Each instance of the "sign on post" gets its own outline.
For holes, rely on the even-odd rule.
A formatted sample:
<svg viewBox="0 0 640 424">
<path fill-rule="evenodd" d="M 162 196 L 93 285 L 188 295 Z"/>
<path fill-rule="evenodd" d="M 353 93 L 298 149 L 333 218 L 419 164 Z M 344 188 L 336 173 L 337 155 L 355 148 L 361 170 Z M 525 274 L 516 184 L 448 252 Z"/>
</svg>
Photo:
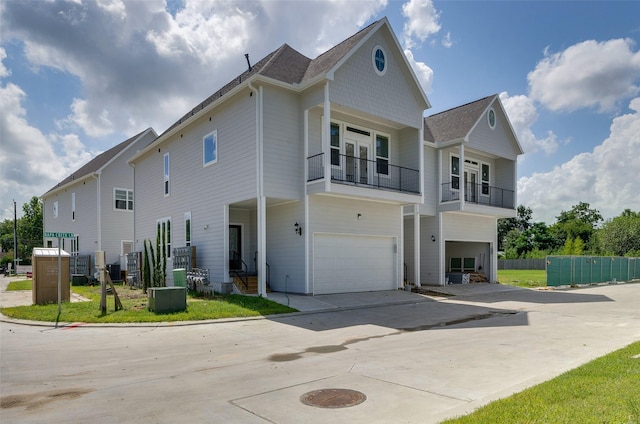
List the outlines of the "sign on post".
<svg viewBox="0 0 640 424">
<path fill-rule="evenodd" d="M 75 238 L 75 234 L 73 233 L 53 232 L 44 232 L 44 237 L 47 238 Z"/>
</svg>

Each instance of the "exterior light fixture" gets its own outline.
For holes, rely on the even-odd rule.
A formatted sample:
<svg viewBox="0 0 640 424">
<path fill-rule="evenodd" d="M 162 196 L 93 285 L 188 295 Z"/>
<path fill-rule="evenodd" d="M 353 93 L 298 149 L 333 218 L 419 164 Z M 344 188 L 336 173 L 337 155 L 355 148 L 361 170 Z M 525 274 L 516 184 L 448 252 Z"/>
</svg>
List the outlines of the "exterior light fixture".
<svg viewBox="0 0 640 424">
<path fill-rule="evenodd" d="M 360 220 L 362 219 L 362 214 L 360 213 L 357 214 L 357 219 Z"/>
<path fill-rule="evenodd" d="M 294 225 L 294 232 L 300 236 L 302 236 L 302 229 L 301 225 L 297 224 L 299 223 L 297 221 Z"/>
<path fill-rule="evenodd" d="M 436 240 L 435 236 L 433 234 L 431 237 L 432 242 L 435 242 Z"/>
</svg>

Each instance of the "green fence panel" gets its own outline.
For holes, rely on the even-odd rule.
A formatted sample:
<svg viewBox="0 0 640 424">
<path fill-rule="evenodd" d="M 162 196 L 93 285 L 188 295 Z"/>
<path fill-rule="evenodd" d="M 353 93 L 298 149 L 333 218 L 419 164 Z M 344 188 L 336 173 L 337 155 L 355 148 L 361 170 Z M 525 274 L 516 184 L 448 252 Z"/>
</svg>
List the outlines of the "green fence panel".
<svg viewBox="0 0 640 424">
<path fill-rule="evenodd" d="M 630 281 L 636 279 L 640 279 L 640 258 L 614 257 L 572 256 L 548 256 L 546 259 L 547 286 L 558 286 L 580 284 L 602 283 L 614 280 L 619 281 Z"/>
</svg>

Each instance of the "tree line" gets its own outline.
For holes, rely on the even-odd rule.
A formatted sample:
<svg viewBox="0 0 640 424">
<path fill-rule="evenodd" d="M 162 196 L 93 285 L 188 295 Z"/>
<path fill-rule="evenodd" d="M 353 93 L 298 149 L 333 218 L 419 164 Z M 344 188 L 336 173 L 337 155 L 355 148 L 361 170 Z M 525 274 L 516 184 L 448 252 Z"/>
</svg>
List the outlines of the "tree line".
<svg viewBox="0 0 640 424">
<path fill-rule="evenodd" d="M 33 196 L 28 203 L 23 204 L 22 209 L 23 215 L 16 220 L 18 255 L 21 264 L 30 264 L 32 251 L 33 247 L 42 247 L 43 239 L 43 215 L 42 206 L 38 197 Z M 6 219 L 0 223 L 0 247 L 2 254 L 0 261 L 0 266 L 8 263 L 12 263 L 14 259 L 14 219 Z"/>
<path fill-rule="evenodd" d="M 556 218 L 556 222 L 551 225 L 541 222 L 532 222 L 532 209 L 523 205 L 518 206 L 516 218 L 498 219 L 498 238 L 499 250 L 502 251 L 505 259 L 532 258 L 543 258 L 548 255 L 577 255 L 624 256 L 640 257 L 640 213 L 625 209 L 620 215 L 605 221 L 599 211 L 590 207 L 588 203 L 580 202 L 568 211 L 562 211 Z"/>
</svg>

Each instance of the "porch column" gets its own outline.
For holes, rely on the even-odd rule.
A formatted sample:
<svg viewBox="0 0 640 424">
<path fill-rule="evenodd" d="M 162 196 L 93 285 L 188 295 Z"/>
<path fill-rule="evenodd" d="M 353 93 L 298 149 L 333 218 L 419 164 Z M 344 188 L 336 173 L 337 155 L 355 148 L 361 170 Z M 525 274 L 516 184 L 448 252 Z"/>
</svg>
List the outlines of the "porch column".
<svg viewBox="0 0 640 424">
<path fill-rule="evenodd" d="M 330 191 L 331 165 L 330 133 L 331 117 L 329 94 L 329 82 L 326 82 L 324 88 L 324 101 L 323 110 L 324 118 L 323 122 L 322 141 L 323 162 L 325 186 L 325 191 Z"/>
<path fill-rule="evenodd" d="M 267 275 L 266 260 L 266 196 L 260 196 L 257 200 L 257 232 L 258 254 L 257 258 L 258 288 L 258 294 L 263 297 L 267 297 L 266 279 Z"/>
<path fill-rule="evenodd" d="M 420 216 L 420 205 L 416 204 L 414 207 L 414 273 L 415 286 L 419 287 L 421 286 L 421 277 L 420 273 L 421 267 L 421 243 Z"/>
<path fill-rule="evenodd" d="M 229 238 L 229 205 L 227 204 L 223 206 L 223 272 L 223 277 L 225 282 L 232 282 L 233 280 L 230 275 L 230 267 Z"/>
<path fill-rule="evenodd" d="M 465 161 L 464 154 L 464 142 L 462 142 L 459 147 L 459 178 L 460 180 L 459 185 L 462 185 L 462 190 L 461 188 L 459 192 L 460 202 L 460 210 L 464 210 L 465 205 L 466 189 L 467 191 L 466 184 L 464 178 Z"/>
</svg>

